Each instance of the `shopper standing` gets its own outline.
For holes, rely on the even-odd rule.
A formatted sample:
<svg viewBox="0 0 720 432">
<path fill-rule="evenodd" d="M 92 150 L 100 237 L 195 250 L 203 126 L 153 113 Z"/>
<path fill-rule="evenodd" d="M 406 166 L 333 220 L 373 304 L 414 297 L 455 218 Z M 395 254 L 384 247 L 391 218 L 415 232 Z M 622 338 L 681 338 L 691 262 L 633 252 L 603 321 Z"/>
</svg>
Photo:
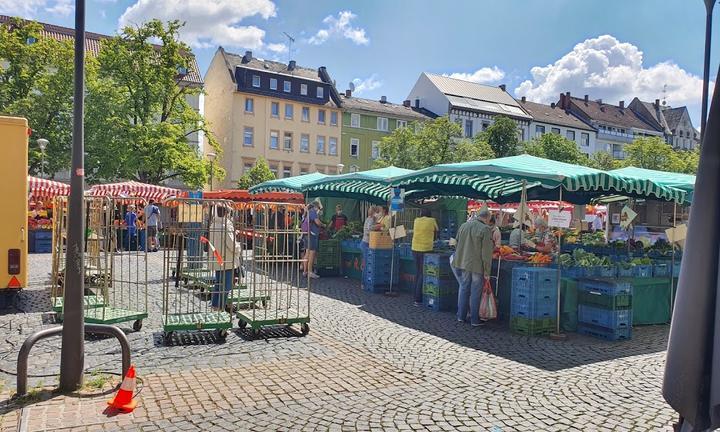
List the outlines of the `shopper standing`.
<svg viewBox="0 0 720 432">
<path fill-rule="evenodd" d="M 362 274 L 361 287 L 365 288 L 364 287 L 365 282 L 366 268 L 367 257 L 369 249 L 369 244 L 370 232 L 375 228 L 376 222 L 376 218 L 377 206 L 371 205 L 368 209 L 366 218 L 363 225 L 363 235 L 361 244 L 362 258 Z"/>
<path fill-rule="evenodd" d="M 456 276 L 459 281 L 458 304 L 457 321 L 466 321 L 469 306 L 472 326 L 481 326 L 479 310 L 483 285 L 488 279 L 491 272 L 492 258 L 494 246 L 489 221 L 490 215 L 488 210 L 481 210 L 475 219 L 462 224 L 458 231 L 456 251 L 452 263 Z"/>
<path fill-rule="evenodd" d="M 231 211 L 223 205 L 217 205 L 215 209 L 215 214 L 210 225 L 209 240 L 215 252 L 210 254 L 209 268 L 215 272 L 215 287 L 211 295 L 211 305 L 214 311 L 225 310 L 231 310 L 231 305 L 227 304 L 227 295 L 233 288 L 235 269 L 239 269 L 242 255 L 242 245 L 236 241 L 236 234 Z"/>
<path fill-rule="evenodd" d="M 423 298 L 423 285 L 424 257 L 426 252 L 432 252 L 433 248 L 433 244 L 438 231 L 438 226 L 436 220 L 431 217 L 431 213 L 429 209 L 422 209 L 420 217 L 415 219 L 413 225 L 413 234 L 411 247 L 415 263 L 416 274 L 415 279 L 414 302 L 415 306 L 421 306 Z"/>
<path fill-rule="evenodd" d="M 154 200 L 150 199 L 148 204 L 144 210 L 144 214 L 147 230 L 147 244 L 149 252 L 157 252 L 159 248 L 159 238 L 158 233 L 160 226 L 160 211 Z"/>
<path fill-rule="evenodd" d="M 323 225 L 319 218 L 319 213 L 323 209 L 317 201 L 308 205 L 308 209 L 302 227 L 303 232 L 307 237 L 305 260 L 306 262 L 304 276 L 309 275 L 309 277 L 315 279 L 320 277 L 313 271 L 316 256 L 319 245 L 319 241 L 320 229 Z"/>
<path fill-rule="evenodd" d="M 124 218 L 125 225 L 127 230 L 127 239 L 126 243 L 127 251 L 131 251 L 136 249 L 137 245 L 136 237 L 137 231 L 137 217 L 136 208 L 134 204 L 130 204 Z"/>
</svg>

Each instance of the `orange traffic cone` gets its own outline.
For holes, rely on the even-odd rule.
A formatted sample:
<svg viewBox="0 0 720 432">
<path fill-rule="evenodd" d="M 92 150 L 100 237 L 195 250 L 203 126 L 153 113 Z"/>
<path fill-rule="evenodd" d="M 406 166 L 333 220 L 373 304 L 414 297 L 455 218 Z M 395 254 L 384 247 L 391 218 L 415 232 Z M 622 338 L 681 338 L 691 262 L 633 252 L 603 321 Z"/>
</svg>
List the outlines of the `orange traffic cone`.
<svg viewBox="0 0 720 432">
<path fill-rule="evenodd" d="M 132 398 L 135 391 L 136 383 L 136 378 L 134 365 L 131 365 L 115 397 L 107 402 L 109 406 L 124 412 L 132 412 L 137 405 L 137 401 Z"/>
</svg>

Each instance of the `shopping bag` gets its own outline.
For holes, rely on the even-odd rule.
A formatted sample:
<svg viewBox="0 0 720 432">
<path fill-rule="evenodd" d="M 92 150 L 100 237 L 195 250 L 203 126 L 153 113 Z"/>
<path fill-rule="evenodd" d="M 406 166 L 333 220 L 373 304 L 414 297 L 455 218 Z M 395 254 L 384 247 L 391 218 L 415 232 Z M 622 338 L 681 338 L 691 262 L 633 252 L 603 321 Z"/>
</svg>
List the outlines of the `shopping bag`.
<svg viewBox="0 0 720 432">
<path fill-rule="evenodd" d="M 486 278 L 482 293 L 482 294 L 479 312 L 480 318 L 484 320 L 491 320 L 497 318 L 497 309 L 496 300 L 489 280 Z"/>
</svg>

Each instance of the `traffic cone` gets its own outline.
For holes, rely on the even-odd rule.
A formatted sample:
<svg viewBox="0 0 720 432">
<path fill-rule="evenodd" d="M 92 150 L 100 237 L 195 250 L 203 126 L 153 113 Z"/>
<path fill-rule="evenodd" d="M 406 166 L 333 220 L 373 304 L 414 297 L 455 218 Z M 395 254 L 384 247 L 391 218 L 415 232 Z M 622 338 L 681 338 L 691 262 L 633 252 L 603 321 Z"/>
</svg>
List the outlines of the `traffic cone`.
<svg viewBox="0 0 720 432">
<path fill-rule="evenodd" d="M 108 401 L 108 405 L 123 412 L 132 412 L 137 405 L 137 401 L 132 398 L 135 391 L 136 383 L 136 378 L 134 365 L 131 365 L 115 397 Z"/>
</svg>

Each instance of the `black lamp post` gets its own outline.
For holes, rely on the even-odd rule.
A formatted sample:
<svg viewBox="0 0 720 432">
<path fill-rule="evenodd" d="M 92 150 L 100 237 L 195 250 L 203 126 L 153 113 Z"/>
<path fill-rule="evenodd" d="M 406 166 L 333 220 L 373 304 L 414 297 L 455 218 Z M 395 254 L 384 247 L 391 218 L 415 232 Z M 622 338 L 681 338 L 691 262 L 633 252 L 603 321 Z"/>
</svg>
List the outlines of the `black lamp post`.
<svg viewBox="0 0 720 432">
<path fill-rule="evenodd" d="M 210 183 L 209 188 L 211 192 L 213 189 L 214 166 L 214 162 L 217 155 L 213 152 L 209 152 L 211 153 L 207 153 L 206 157 L 210 162 Z"/>
<path fill-rule="evenodd" d="M 709 70 L 710 68 L 711 41 L 712 25 L 712 17 L 715 0 L 704 0 L 706 8 L 706 26 L 705 43 L 704 66 L 703 81 L 701 125 L 701 143 L 704 136 L 706 126 L 708 105 Z"/>
<path fill-rule="evenodd" d="M 45 173 L 44 172 L 45 157 L 45 153 L 47 146 L 50 142 L 46 139 L 41 138 L 37 140 L 37 144 L 38 146 L 41 151 L 41 178 L 44 178 Z"/>
</svg>

